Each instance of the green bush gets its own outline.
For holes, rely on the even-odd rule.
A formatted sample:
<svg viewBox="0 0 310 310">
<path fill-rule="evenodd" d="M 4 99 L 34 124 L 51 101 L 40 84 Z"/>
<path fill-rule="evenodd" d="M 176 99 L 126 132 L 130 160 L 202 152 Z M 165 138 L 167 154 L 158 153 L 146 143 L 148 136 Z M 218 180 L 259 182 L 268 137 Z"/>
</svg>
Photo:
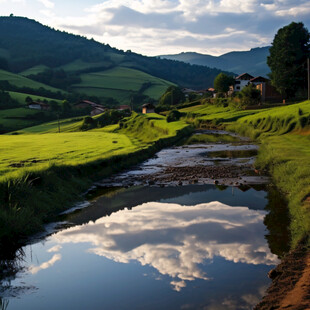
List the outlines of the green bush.
<svg viewBox="0 0 310 310">
<path fill-rule="evenodd" d="M 178 121 L 183 115 L 183 113 L 182 113 L 177 110 L 174 110 L 170 111 L 167 117 L 167 122 L 171 122 Z"/>
</svg>

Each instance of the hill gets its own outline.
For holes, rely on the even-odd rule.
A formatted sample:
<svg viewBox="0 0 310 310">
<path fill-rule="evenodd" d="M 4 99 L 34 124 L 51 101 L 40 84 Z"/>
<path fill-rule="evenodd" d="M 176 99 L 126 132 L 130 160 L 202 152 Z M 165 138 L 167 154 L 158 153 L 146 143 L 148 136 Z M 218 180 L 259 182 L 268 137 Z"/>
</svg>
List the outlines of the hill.
<svg viewBox="0 0 310 310">
<path fill-rule="evenodd" d="M 163 59 L 156 57 L 148 57 L 127 51 L 118 50 L 107 45 L 75 35 L 53 29 L 43 25 L 33 20 L 21 17 L 0 17 L 0 68 L 16 73 L 20 73 L 38 81 L 39 76 L 47 67 L 51 70 L 63 70 L 67 73 L 74 72 L 75 76 L 88 73 L 99 72 L 117 67 L 134 69 L 145 73 L 159 79 L 169 81 L 178 85 L 198 89 L 206 88 L 212 86 L 215 76 L 219 74 L 222 70 L 209 68 L 202 66 L 192 65 L 181 62 Z M 153 96 L 158 98 L 161 94 L 162 89 L 157 87 L 158 92 L 152 91 Z M 161 84 L 162 80 L 157 82 Z"/>
<path fill-rule="evenodd" d="M 254 48 L 249 51 L 236 51 L 224 54 L 220 56 L 214 56 L 205 54 L 201 54 L 192 52 L 186 52 L 178 54 L 172 55 L 163 55 L 159 56 L 160 58 L 173 60 L 182 61 L 189 64 L 207 66 L 213 68 L 217 68 L 223 70 L 234 72 L 240 74 L 247 72 L 254 76 L 267 76 L 270 70 L 266 63 L 269 52 L 269 46 L 265 47 L 259 48 Z"/>
</svg>

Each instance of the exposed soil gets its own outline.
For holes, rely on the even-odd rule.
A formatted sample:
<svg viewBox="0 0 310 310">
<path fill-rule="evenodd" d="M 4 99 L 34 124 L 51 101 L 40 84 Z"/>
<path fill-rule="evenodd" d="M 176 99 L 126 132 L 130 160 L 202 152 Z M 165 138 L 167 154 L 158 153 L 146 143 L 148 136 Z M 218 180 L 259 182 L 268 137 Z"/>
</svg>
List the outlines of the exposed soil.
<svg viewBox="0 0 310 310">
<path fill-rule="evenodd" d="M 273 280 L 272 285 L 267 289 L 266 295 L 258 305 L 253 309 L 256 310 L 289 309 L 290 310 L 303 310 L 310 309 L 310 249 L 302 244 L 297 247 L 297 249 L 287 254 L 285 258 L 283 258 L 281 263 L 268 274 Z"/>
</svg>

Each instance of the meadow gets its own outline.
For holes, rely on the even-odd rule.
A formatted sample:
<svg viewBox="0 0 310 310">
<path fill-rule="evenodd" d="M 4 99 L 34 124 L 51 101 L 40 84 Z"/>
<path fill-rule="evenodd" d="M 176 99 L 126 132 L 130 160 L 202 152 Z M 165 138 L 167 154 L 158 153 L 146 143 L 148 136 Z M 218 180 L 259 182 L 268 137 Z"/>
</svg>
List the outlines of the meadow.
<svg viewBox="0 0 310 310">
<path fill-rule="evenodd" d="M 148 87 L 142 92 L 154 99 L 158 99 L 172 83 L 155 77 L 143 72 L 134 69 L 123 67 L 115 67 L 115 68 L 100 72 L 96 72 L 83 74 L 80 75 L 82 82 L 73 86 L 74 90 L 84 93 L 97 96 L 100 98 L 104 98 L 113 97 L 122 103 L 126 103 L 130 102 L 131 92 L 138 92 L 144 83 L 150 83 Z"/>
<path fill-rule="evenodd" d="M 6 81 L 13 85 L 17 87 L 26 87 L 34 89 L 44 88 L 47 90 L 54 92 L 59 92 L 57 91 L 63 92 L 63 91 L 53 87 L 34 81 L 25 77 L 21 75 L 2 70 L 0 68 L 0 81 Z"/>
<path fill-rule="evenodd" d="M 95 180 L 148 158 L 164 146 L 172 144 L 192 130 L 191 126 L 182 121 L 174 123 L 167 123 L 165 117 L 154 114 L 146 116 L 136 114 L 122 121 L 122 126 L 112 125 L 81 132 L 80 127 L 83 122 L 80 118 L 61 120 L 62 132 L 57 134 L 58 126 L 57 122 L 52 122 L 29 128 L 12 135 L 0 135 L 0 240 L 17 240 L 41 229 L 43 223 L 50 220 L 55 215 L 69 206 L 80 197 L 81 192 L 86 190 L 91 184 Z"/>
</svg>

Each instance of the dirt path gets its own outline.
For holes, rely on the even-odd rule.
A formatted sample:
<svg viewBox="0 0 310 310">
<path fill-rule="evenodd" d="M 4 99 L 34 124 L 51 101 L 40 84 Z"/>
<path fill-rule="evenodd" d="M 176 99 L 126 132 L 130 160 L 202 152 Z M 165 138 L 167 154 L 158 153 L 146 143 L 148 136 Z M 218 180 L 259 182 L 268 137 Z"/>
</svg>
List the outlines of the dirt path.
<svg viewBox="0 0 310 310">
<path fill-rule="evenodd" d="M 267 295 L 263 299 L 254 309 L 259 310 L 285 309 L 294 310 L 305 310 L 310 309 L 310 250 L 301 244 L 297 249 L 289 253 L 275 269 L 269 274 L 273 280 L 272 284 L 267 291 Z"/>
</svg>

